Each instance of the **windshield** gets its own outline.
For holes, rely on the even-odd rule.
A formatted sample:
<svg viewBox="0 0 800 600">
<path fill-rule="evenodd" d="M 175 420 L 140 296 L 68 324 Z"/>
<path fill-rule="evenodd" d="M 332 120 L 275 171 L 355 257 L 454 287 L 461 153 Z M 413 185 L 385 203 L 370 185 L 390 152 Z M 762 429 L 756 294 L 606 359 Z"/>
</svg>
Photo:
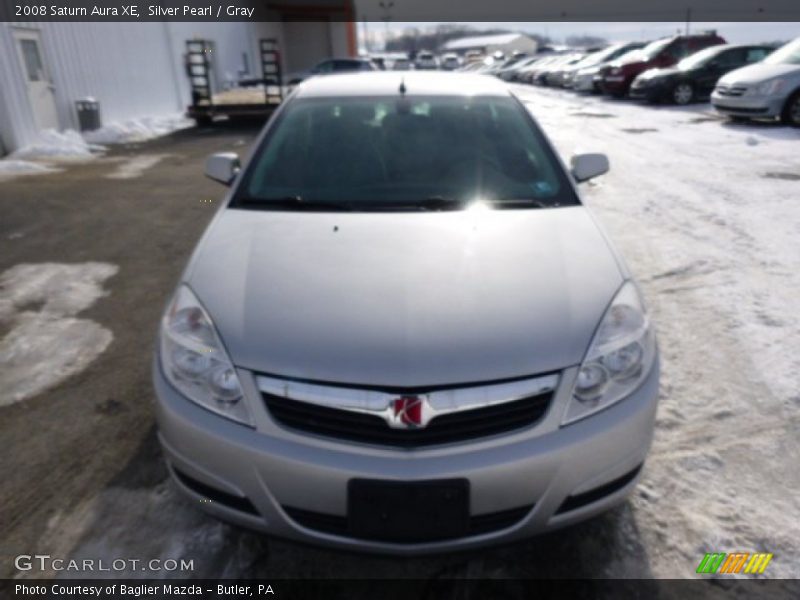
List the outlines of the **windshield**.
<svg viewBox="0 0 800 600">
<path fill-rule="evenodd" d="M 642 60 L 642 55 L 643 49 L 639 47 L 638 49 L 634 49 L 622 54 L 622 55 L 615 59 L 613 59 L 615 64 L 618 64 L 635 61 Z"/>
<path fill-rule="evenodd" d="M 524 207 L 555 206 L 578 203 L 565 174 L 543 136 L 519 102 L 510 97 L 397 97 L 299 98 L 286 107 L 251 162 L 233 205 L 303 209 L 328 204 L 355 210 L 406 210 L 420 207 L 431 200 L 467 203 L 476 199 Z"/>
<path fill-rule="evenodd" d="M 603 50 L 590 54 L 580 61 L 577 66 L 581 67 L 581 68 L 595 65 L 605 61 L 617 51 L 622 46 L 618 44 L 619 45 L 610 46 Z"/>
<path fill-rule="evenodd" d="M 715 46 L 702 50 L 683 59 L 677 64 L 677 68 L 683 70 L 688 70 L 703 66 L 725 49 L 725 47 Z"/>
<path fill-rule="evenodd" d="M 769 64 L 800 64 L 800 37 L 776 50 L 761 62 Z"/>
<path fill-rule="evenodd" d="M 649 44 L 641 49 L 641 60 L 650 60 L 660 53 L 664 48 L 672 42 L 672 38 L 666 38 L 668 39 L 657 40 Z"/>
</svg>

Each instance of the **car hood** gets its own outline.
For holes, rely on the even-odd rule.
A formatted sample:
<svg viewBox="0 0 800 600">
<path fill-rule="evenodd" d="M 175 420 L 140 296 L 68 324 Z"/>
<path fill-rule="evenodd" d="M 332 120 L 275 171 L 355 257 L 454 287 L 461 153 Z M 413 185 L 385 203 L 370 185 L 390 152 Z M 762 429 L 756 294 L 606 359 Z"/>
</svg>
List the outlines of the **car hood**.
<svg viewBox="0 0 800 600">
<path fill-rule="evenodd" d="M 691 75 L 692 71 L 685 70 L 683 71 L 675 67 L 670 67 L 666 68 L 657 68 L 649 69 L 638 76 L 643 80 L 648 80 L 660 78 L 666 78 L 678 75 Z"/>
<path fill-rule="evenodd" d="M 786 75 L 798 75 L 800 78 L 800 66 L 789 64 L 771 64 L 757 63 L 741 68 L 737 69 L 727 74 L 720 79 L 719 83 L 728 85 L 737 84 L 757 84 L 778 77 Z"/>
<path fill-rule="evenodd" d="M 604 236 L 584 206 L 535 210 L 475 210 L 423 213 L 315 213 L 228 209 L 219 215 L 201 241 L 185 279 L 209 312 L 235 365 L 260 372 L 321 381 L 382 386 L 413 387 L 486 381 L 541 373 L 579 364 L 607 306 L 624 279 L 619 265 Z"/>
<path fill-rule="evenodd" d="M 636 57 L 632 57 L 624 60 L 616 60 L 608 64 L 613 68 L 635 68 L 644 67 L 652 62 L 649 60 L 643 60 Z"/>
</svg>

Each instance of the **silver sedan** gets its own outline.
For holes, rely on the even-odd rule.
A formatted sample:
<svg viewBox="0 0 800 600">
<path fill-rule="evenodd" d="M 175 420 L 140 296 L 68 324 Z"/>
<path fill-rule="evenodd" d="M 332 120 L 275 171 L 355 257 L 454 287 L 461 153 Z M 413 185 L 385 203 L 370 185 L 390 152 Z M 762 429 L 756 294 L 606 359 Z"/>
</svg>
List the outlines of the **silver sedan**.
<svg viewBox="0 0 800 600">
<path fill-rule="evenodd" d="M 401 554 L 449 551 L 514 540 L 583 520 L 622 502 L 635 485 L 650 446 L 657 403 L 659 371 L 654 326 L 628 269 L 582 201 L 576 184 L 606 172 L 609 163 L 603 154 L 579 155 L 565 166 L 532 116 L 503 82 L 478 74 L 382 72 L 314 78 L 300 85 L 266 126 L 245 166 L 232 154 L 213 155 L 207 163 L 207 175 L 230 186 L 230 192 L 199 243 L 163 316 L 153 370 L 160 440 L 176 484 L 202 508 L 223 519 L 278 536 L 342 548 Z"/>
</svg>

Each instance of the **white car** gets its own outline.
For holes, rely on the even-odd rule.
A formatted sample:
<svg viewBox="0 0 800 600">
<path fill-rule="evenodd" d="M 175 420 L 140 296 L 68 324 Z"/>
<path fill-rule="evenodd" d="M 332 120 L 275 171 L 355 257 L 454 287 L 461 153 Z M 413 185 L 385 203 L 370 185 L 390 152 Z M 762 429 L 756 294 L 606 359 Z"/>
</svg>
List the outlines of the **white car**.
<svg viewBox="0 0 800 600">
<path fill-rule="evenodd" d="M 459 68 L 461 64 L 458 56 L 454 53 L 447 53 L 441 57 L 440 65 L 443 70 L 455 70 Z"/>
<path fill-rule="evenodd" d="M 416 55 L 414 64 L 416 69 L 421 70 L 433 70 L 438 68 L 438 64 L 436 58 L 432 53 L 425 51 L 421 51 Z"/>
<path fill-rule="evenodd" d="M 784 123 L 800 128 L 800 37 L 776 50 L 761 62 L 732 71 L 719 80 L 711 96 L 711 101 L 717 111 L 734 119 L 769 118 L 780 118 Z"/>
</svg>

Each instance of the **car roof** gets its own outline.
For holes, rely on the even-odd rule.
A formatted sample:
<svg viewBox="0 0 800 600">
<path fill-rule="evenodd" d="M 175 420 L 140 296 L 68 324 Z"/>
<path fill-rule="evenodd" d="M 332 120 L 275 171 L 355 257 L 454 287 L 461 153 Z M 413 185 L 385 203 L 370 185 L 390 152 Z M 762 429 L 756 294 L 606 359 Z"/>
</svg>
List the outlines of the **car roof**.
<svg viewBox="0 0 800 600">
<path fill-rule="evenodd" d="M 380 71 L 375 72 L 343 73 L 310 78 L 299 85 L 296 91 L 297 98 L 356 96 L 385 96 L 390 97 L 399 95 L 401 83 L 405 88 L 405 96 L 510 96 L 510 91 L 505 83 L 493 77 L 479 74 L 434 71 L 428 72 L 416 71 L 404 72 Z"/>
</svg>

